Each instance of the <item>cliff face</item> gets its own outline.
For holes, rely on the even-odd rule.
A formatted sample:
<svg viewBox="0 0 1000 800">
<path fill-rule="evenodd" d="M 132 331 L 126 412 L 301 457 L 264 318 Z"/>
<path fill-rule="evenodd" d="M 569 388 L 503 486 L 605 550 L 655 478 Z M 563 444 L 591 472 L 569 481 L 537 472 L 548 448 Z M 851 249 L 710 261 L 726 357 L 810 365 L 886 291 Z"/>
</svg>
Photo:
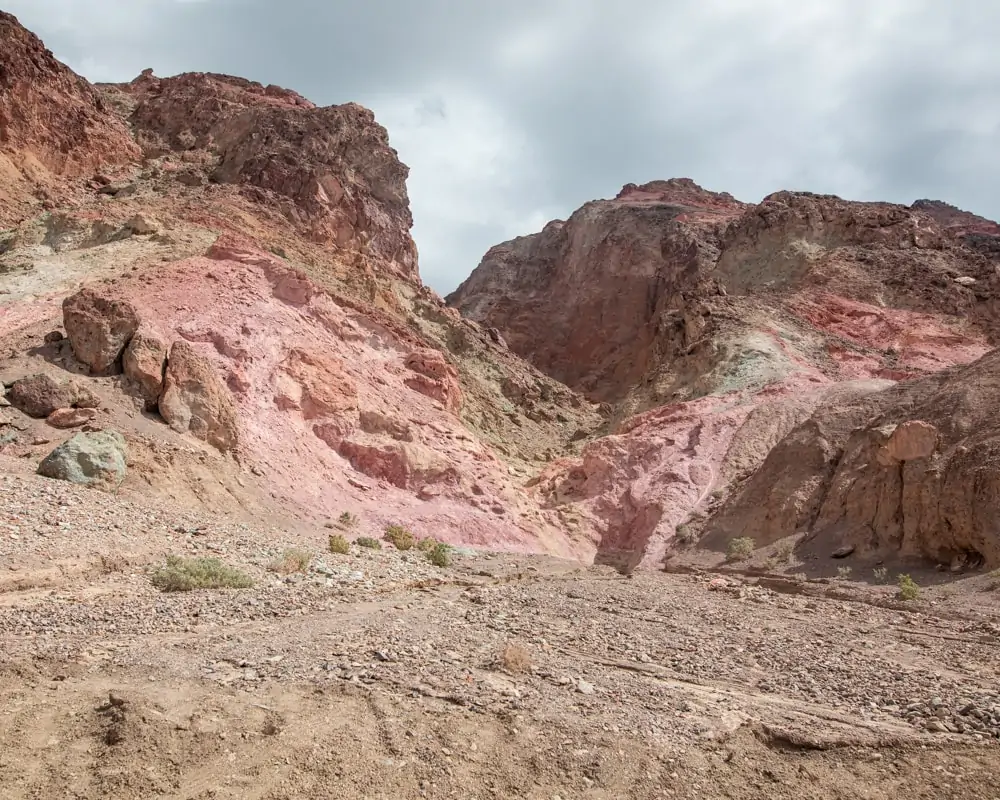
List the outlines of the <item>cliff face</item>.
<svg viewBox="0 0 1000 800">
<path fill-rule="evenodd" d="M 8 225 L 33 208 L 40 208 L 42 203 L 55 204 L 66 195 L 64 180 L 85 176 L 102 167 L 123 165 L 138 158 L 139 150 L 126 127 L 97 91 L 86 81 L 56 59 L 36 36 L 22 27 L 12 15 L 0 11 L 0 41 L 4 45 L 0 57 L 0 172 L 3 176 L 4 191 L 0 195 L 0 224 Z"/>
<path fill-rule="evenodd" d="M 550 222 L 542 232 L 493 247 L 468 279 L 446 301 L 476 322 L 500 329 L 511 348 L 547 373 L 599 401 L 618 399 L 649 372 L 658 333 L 673 299 L 692 290 L 718 257 L 722 232 L 745 207 L 728 195 L 709 192 L 685 179 L 626 186 L 614 200 L 590 202 L 565 221 Z"/>
</svg>

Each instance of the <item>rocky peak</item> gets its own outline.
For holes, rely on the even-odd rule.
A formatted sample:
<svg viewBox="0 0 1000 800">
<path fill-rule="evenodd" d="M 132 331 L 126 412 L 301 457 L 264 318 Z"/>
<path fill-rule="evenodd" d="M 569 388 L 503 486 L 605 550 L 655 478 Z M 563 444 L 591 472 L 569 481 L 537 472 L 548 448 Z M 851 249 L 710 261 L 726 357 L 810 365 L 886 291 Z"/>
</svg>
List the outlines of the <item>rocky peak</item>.
<svg viewBox="0 0 1000 800">
<path fill-rule="evenodd" d="M 0 204 L 0 217 L 8 222 L 17 220 L 36 196 L 47 199 L 60 194 L 59 179 L 83 176 L 103 166 L 124 164 L 138 157 L 139 152 L 124 124 L 90 84 L 56 59 L 39 38 L 21 26 L 14 16 L 0 11 L 0 159 L 9 159 L 13 172 L 19 179 L 7 186 Z"/>
<path fill-rule="evenodd" d="M 133 129 L 148 158 L 177 154 L 216 183 L 239 185 L 249 199 L 278 208 L 309 240 L 380 261 L 380 266 L 410 281 L 419 282 L 416 249 L 409 232 L 412 222 L 406 186 L 408 170 L 389 143 L 387 133 L 370 110 L 353 103 L 320 108 L 295 92 L 230 76 L 207 73 L 188 73 L 160 79 L 148 69 L 130 83 L 105 87 L 118 96 L 120 105 L 128 109 Z"/>
<path fill-rule="evenodd" d="M 632 183 L 625 184 L 614 200 L 632 203 L 656 202 L 704 210 L 731 210 L 745 206 L 727 192 L 718 193 L 705 189 L 689 178 L 672 178 L 665 180 L 656 180 L 640 185 Z"/>
</svg>

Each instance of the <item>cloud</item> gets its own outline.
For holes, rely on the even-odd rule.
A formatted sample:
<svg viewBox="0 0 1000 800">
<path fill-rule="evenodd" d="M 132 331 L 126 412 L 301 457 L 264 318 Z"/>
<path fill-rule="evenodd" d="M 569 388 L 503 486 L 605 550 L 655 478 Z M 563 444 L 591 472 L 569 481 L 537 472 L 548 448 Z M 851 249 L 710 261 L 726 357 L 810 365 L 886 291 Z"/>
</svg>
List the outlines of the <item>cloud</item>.
<svg viewBox="0 0 1000 800">
<path fill-rule="evenodd" d="M 321 104 L 354 100 L 372 107 L 411 170 L 410 191 L 423 276 L 442 293 L 463 279 L 492 243 L 537 229 L 550 217 L 565 217 L 586 200 L 613 194 L 625 183 L 682 175 L 749 201 L 781 188 L 802 188 L 854 198 L 910 202 L 920 196 L 944 199 L 996 219 L 1000 210 L 994 191 L 1000 172 L 994 153 L 1000 125 L 1000 53 L 990 33 L 1000 29 L 1000 6 L 963 0 L 840 0 L 836 3 L 804 3 L 799 0 L 620 0 L 509 0 L 505 3 L 379 0 L 314 3 L 307 0 L 9 0 L 4 4 L 74 68 L 95 80 L 129 79 L 148 66 L 163 75 L 189 70 L 221 71 L 294 88 Z"/>
</svg>

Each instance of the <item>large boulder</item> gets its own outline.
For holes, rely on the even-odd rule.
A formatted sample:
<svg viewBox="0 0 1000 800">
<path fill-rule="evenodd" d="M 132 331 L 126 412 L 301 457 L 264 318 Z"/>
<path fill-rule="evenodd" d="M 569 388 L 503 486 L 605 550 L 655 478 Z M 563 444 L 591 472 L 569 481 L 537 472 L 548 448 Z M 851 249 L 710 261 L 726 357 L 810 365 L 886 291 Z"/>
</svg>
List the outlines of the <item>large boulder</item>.
<svg viewBox="0 0 1000 800">
<path fill-rule="evenodd" d="M 88 366 L 93 374 L 107 374 L 113 372 L 127 345 L 139 327 L 139 318 L 134 308 L 128 302 L 103 295 L 92 289 L 86 288 L 63 300 L 64 326 L 76 358 Z"/>
<path fill-rule="evenodd" d="M 237 414 L 232 395 L 209 360 L 202 356 L 187 341 L 179 340 L 171 346 L 165 375 L 163 391 L 158 403 L 160 413 L 166 422 L 178 433 L 190 433 L 225 453 L 236 446 L 238 438 Z"/>
<path fill-rule="evenodd" d="M 40 463 L 37 473 L 42 476 L 84 485 L 93 485 L 114 488 L 122 483 L 126 474 L 127 448 L 123 436 L 115 431 L 98 431 L 100 432 L 79 433 L 57 447 Z"/>
<path fill-rule="evenodd" d="M 47 417 L 57 410 L 65 408 L 95 408 L 100 404 L 97 396 L 81 383 L 74 380 L 58 380 L 47 374 L 38 374 L 17 380 L 10 386 L 9 399 L 12 405 L 31 417 L 40 418 Z"/>
<path fill-rule="evenodd" d="M 132 338 L 122 356 L 123 370 L 126 377 L 138 390 L 143 400 L 147 411 L 155 410 L 162 392 L 167 355 L 167 347 L 162 338 L 152 330 L 141 328 Z"/>
</svg>

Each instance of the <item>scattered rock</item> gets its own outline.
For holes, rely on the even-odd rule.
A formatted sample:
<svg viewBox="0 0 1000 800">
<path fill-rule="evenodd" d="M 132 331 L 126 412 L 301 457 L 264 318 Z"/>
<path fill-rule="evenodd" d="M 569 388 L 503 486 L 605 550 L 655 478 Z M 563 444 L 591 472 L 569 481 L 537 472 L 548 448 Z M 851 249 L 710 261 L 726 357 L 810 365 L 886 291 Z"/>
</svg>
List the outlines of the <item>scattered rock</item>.
<svg viewBox="0 0 1000 800">
<path fill-rule="evenodd" d="M 46 421 L 50 426 L 61 429 L 67 429 L 81 426 L 94 419 L 96 412 L 94 408 L 63 408 L 55 410 L 47 417 Z"/>
<path fill-rule="evenodd" d="M 94 375 L 108 374 L 114 370 L 126 346 L 139 327 L 139 320 L 135 309 L 127 302 L 102 295 L 92 289 L 86 288 L 67 298 L 63 303 L 64 326 L 77 359 L 88 366 Z"/>
<path fill-rule="evenodd" d="M 855 545 L 845 545 L 835 550 L 831 555 L 833 559 L 842 559 L 847 557 L 854 553 L 856 548 Z"/>
<path fill-rule="evenodd" d="M 95 408 L 99 403 L 99 398 L 85 386 L 76 380 L 58 380 L 47 374 L 39 374 L 14 381 L 10 389 L 9 398 L 11 404 L 29 416 L 37 418 L 45 418 L 60 409 L 77 408 Z"/>
<path fill-rule="evenodd" d="M 51 344 L 61 342 L 65 338 L 63 333 L 59 330 L 51 331 L 44 336 L 44 342 L 47 344 Z"/>
<path fill-rule="evenodd" d="M 87 433 L 79 433 L 57 447 L 40 463 L 37 472 L 42 476 L 85 485 L 104 485 L 118 487 L 125 478 L 127 453 L 126 443 L 123 436 L 115 431 L 99 431 Z"/>
<path fill-rule="evenodd" d="M 169 354 L 162 393 L 158 403 L 160 413 L 171 428 L 180 433 L 190 433 L 224 452 L 232 450 L 237 445 L 238 431 L 236 408 L 230 392 L 210 361 L 198 353 L 190 343 L 180 340 L 173 343 Z"/>
</svg>

